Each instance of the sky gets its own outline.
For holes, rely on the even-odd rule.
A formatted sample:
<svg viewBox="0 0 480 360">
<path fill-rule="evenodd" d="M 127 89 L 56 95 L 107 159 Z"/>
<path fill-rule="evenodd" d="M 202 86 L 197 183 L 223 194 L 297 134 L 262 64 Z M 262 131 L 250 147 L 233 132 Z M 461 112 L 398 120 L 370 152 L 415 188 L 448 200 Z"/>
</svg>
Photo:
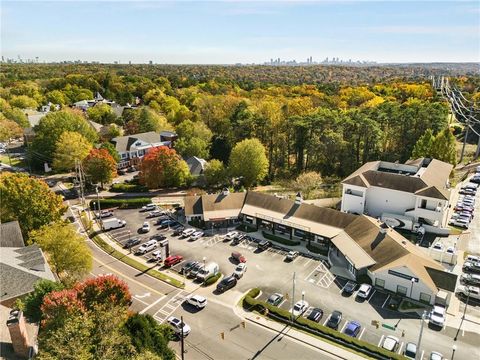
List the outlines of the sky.
<svg viewBox="0 0 480 360">
<path fill-rule="evenodd" d="M 75 1 L 1 1 L 0 5 L 1 27 L 1 54 L 6 58 L 32 59 L 38 56 L 39 62 L 73 60 L 128 63 L 144 63 L 207 64 L 262 63 L 273 59 L 305 61 L 311 55 L 314 61 L 334 58 L 384 62 L 480 62 L 480 1 L 472 1 L 266 1 L 102 1 L 79 0 Z"/>
</svg>

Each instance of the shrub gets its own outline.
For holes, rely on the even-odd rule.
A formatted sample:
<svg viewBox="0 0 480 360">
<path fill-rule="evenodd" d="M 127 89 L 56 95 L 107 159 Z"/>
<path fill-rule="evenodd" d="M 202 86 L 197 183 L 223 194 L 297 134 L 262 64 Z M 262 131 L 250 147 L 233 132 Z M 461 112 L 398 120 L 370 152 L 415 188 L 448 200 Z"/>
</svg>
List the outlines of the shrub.
<svg viewBox="0 0 480 360">
<path fill-rule="evenodd" d="M 205 286 L 209 286 L 213 284 L 219 280 L 222 275 L 220 272 L 215 275 L 213 275 L 207 278 L 204 283 Z"/>
<path fill-rule="evenodd" d="M 257 228 L 255 226 L 247 224 L 242 224 L 238 226 L 237 226 L 236 230 L 238 230 L 249 233 L 250 232 L 256 232 L 257 230 Z"/>
<path fill-rule="evenodd" d="M 284 239 L 284 238 L 267 233 L 264 231 L 262 231 L 262 233 L 265 238 L 278 243 L 288 246 L 295 246 L 300 245 L 300 241 Z"/>
<path fill-rule="evenodd" d="M 150 198 L 144 198 L 122 199 L 115 199 L 109 198 L 107 199 L 101 199 L 100 202 L 101 209 L 116 207 L 122 209 L 139 208 L 152 202 Z M 93 210 L 97 210 L 98 208 L 96 199 L 90 202 L 90 208 Z"/>
<path fill-rule="evenodd" d="M 128 193 L 144 192 L 148 192 L 148 188 L 142 185 L 134 184 L 113 184 L 110 189 L 111 192 Z"/>
<path fill-rule="evenodd" d="M 260 289 L 258 288 L 254 288 L 252 289 L 248 292 L 246 296 L 249 296 L 254 299 L 260 294 Z"/>
<path fill-rule="evenodd" d="M 328 254 L 328 248 L 320 248 L 316 246 L 307 244 L 306 247 L 310 252 L 318 254 L 325 256 L 329 255 Z"/>
</svg>

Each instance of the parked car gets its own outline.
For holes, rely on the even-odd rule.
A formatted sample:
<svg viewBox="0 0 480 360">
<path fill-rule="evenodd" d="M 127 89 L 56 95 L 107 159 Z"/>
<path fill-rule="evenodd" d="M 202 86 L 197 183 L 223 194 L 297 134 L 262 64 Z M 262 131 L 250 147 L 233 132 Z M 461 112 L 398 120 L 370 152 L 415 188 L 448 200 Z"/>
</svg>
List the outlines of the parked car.
<svg viewBox="0 0 480 360">
<path fill-rule="evenodd" d="M 109 210 L 102 210 L 100 213 L 96 212 L 95 214 L 96 218 L 107 218 L 111 216 L 113 216 L 113 211 Z"/>
<path fill-rule="evenodd" d="M 239 263 L 245 263 L 247 261 L 245 257 L 239 252 L 235 252 L 237 251 L 231 253 L 231 257 Z"/>
<path fill-rule="evenodd" d="M 307 301 L 303 300 L 300 300 L 296 302 L 292 309 L 292 312 L 293 316 L 299 316 L 301 315 L 308 309 L 309 305 Z"/>
<path fill-rule="evenodd" d="M 183 238 L 187 238 L 192 235 L 192 234 L 196 232 L 196 230 L 192 228 L 190 228 L 183 230 L 183 232 L 181 234 L 182 239 Z"/>
<path fill-rule="evenodd" d="M 344 332 L 345 334 L 350 336 L 353 337 L 357 337 L 361 329 L 361 324 L 356 321 L 349 321 L 346 326 Z"/>
<path fill-rule="evenodd" d="M 404 356 L 408 359 L 415 360 L 416 358 L 417 350 L 417 346 L 415 343 L 409 342 L 405 345 Z"/>
<path fill-rule="evenodd" d="M 109 218 L 109 219 L 102 221 L 103 228 L 105 231 L 113 229 L 121 228 L 126 226 L 126 221 L 115 218 Z"/>
<path fill-rule="evenodd" d="M 480 285 L 480 275 L 476 274 L 462 274 L 460 280 L 461 283 L 467 285 Z"/>
<path fill-rule="evenodd" d="M 158 242 L 155 240 L 150 240 L 140 246 L 137 250 L 136 253 L 139 255 L 145 254 L 153 250 L 158 247 Z"/>
<path fill-rule="evenodd" d="M 151 255 L 148 260 L 148 262 L 160 262 L 162 259 L 162 254 L 161 250 L 155 250 Z"/>
<path fill-rule="evenodd" d="M 314 308 L 308 316 L 307 319 L 316 322 L 320 322 L 320 321 L 323 316 L 323 310 L 319 308 Z"/>
<path fill-rule="evenodd" d="M 299 252 L 297 251 L 289 251 L 286 256 L 286 259 L 285 260 L 289 261 L 293 261 L 297 256 L 298 258 Z"/>
<path fill-rule="evenodd" d="M 469 286 L 465 286 L 461 285 L 457 287 L 457 295 L 465 299 L 468 298 L 478 300 L 480 301 L 480 289 L 479 287 Z"/>
<path fill-rule="evenodd" d="M 219 272 L 219 266 L 218 264 L 214 262 L 210 262 L 209 264 L 203 265 L 196 275 L 196 280 L 203 282 L 207 280 L 209 278 L 218 274 Z"/>
<path fill-rule="evenodd" d="M 362 284 L 357 294 L 358 297 L 363 299 L 367 299 L 371 292 L 372 288 L 372 286 L 368 284 Z"/>
<path fill-rule="evenodd" d="M 154 240 L 161 241 L 166 239 L 166 236 L 162 234 L 155 234 L 150 237 L 151 240 Z"/>
<path fill-rule="evenodd" d="M 168 257 L 167 257 L 164 262 L 164 266 L 166 267 L 170 267 L 176 264 L 181 262 L 183 259 L 183 257 L 179 255 L 173 255 Z"/>
<path fill-rule="evenodd" d="M 127 173 L 125 169 L 119 169 L 118 171 L 117 169 L 117 174 L 120 175 L 125 175 Z"/>
<path fill-rule="evenodd" d="M 162 221 L 159 227 L 157 228 L 160 229 L 166 229 L 170 227 L 172 225 L 176 223 L 174 220 L 168 219 L 163 221 Z"/>
<path fill-rule="evenodd" d="M 167 221 L 171 220 L 169 216 L 165 215 L 162 215 L 159 217 L 158 218 L 154 224 L 157 225 L 163 225 L 161 224 Z"/>
<path fill-rule="evenodd" d="M 200 262 L 190 268 L 189 272 L 187 273 L 187 277 L 192 278 L 196 278 L 196 277 L 200 270 L 201 271 L 204 265 Z"/>
<path fill-rule="evenodd" d="M 220 281 L 220 283 L 216 286 L 217 291 L 222 293 L 232 288 L 237 284 L 237 280 L 236 277 L 232 276 L 228 276 Z"/>
<path fill-rule="evenodd" d="M 145 233 L 149 232 L 151 228 L 149 223 L 148 222 L 144 222 L 141 229 L 141 232 Z"/>
<path fill-rule="evenodd" d="M 180 271 L 181 274 L 186 275 L 187 275 L 194 266 L 199 265 L 199 262 L 194 260 L 189 260 L 191 261 L 186 262 L 182 267 Z"/>
<path fill-rule="evenodd" d="M 476 262 L 480 262 L 480 256 L 470 255 L 468 255 L 465 259 L 466 262 L 471 262 L 475 263 Z"/>
<path fill-rule="evenodd" d="M 460 227 L 466 229 L 468 229 L 470 224 L 469 220 L 463 218 L 460 218 L 452 220 L 449 221 L 449 225 L 454 225 L 452 226 Z"/>
<path fill-rule="evenodd" d="M 284 296 L 282 294 L 278 293 L 274 293 L 267 299 L 267 303 L 272 305 L 275 306 L 279 306 L 282 302 L 284 300 Z"/>
<path fill-rule="evenodd" d="M 350 281 L 344 286 L 343 290 L 343 294 L 344 293 L 348 295 L 352 295 L 355 290 L 357 285 L 355 282 L 351 281 Z"/>
<path fill-rule="evenodd" d="M 265 250 L 269 248 L 272 244 L 270 241 L 266 240 L 263 240 L 258 243 L 257 248 L 261 250 Z"/>
<path fill-rule="evenodd" d="M 232 240 L 237 236 L 238 236 L 239 233 L 236 231 L 232 231 L 225 234 L 224 239 L 227 240 Z"/>
<path fill-rule="evenodd" d="M 191 327 L 184 322 L 183 321 L 183 325 L 181 320 L 175 317 L 172 316 L 167 319 L 167 321 L 172 327 L 176 335 L 181 337 L 183 334 L 183 337 L 187 336 L 191 331 Z"/>
<path fill-rule="evenodd" d="M 431 360 L 442 360 L 444 359 L 443 354 L 440 353 L 435 351 L 432 351 L 429 358 Z"/>
<path fill-rule="evenodd" d="M 187 301 L 188 304 L 194 306 L 198 309 L 202 309 L 206 307 L 207 303 L 207 299 L 204 297 L 200 295 L 195 295 L 193 296 L 188 298 Z"/>
<path fill-rule="evenodd" d="M 123 246 L 123 248 L 127 249 L 137 245 L 141 243 L 141 242 L 140 238 L 133 238 L 128 240 L 127 240 Z"/>
<path fill-rule="evenodd" d="M 237 245 L 243 240 L 248 238 L 249 237 L 244 234 L 239 234 L 233 238 L 232 245 Z"/>
<path fill-rule="evenodd" d="M 326 324 L 327 327 L 337 330 L 342 320 L 343 314 L 342 316 L 342 312 L 336 310 L 334 311 L 333 311 Z"/>
<path fill-rule="evenodd" d="M 470 182 L 477 184 L 480 184 L 480 176 L 475 176 L 477 175 L 473 176 L 470 180 Z"/>
<path fill-rule="evenodd" d="M 183 226 L 180 226 L 178 227 L 173 231 L 172 236 L 180 236 L 185 229 Z"/>
<path fill-rule="evenodd" d="M 153 218 L 158 217 L 166 214 L 164 213 L 166 212 L 159 210 L 154 210 L 156 211 L 151 211 L 147 216 L 147 218 Z"/>
<path fill-rule="evenodd" d="M 435 305 L 432 310 L 429 317 L 429 323 L 434 326 L 443 327 L 445 323 L 446 313 L 446 311 L 445 307 L 439 305 Z"/>
<path fill-rule="evenodd" d="M 389 335 L 385 337 L 382 344 L 382 348 L 395 353 L 399 343 L 399 339 L 397 337 L 390 335 Z"/>
<path fill-rule="evenodd" d="M 247 265 L 243 262 L 242 262 L 238 264 L 233 273 L 233 277 L 234 276 L 238 279 L 242 278 L 244 274 L 247 270 Z"/>
<path fill-rule="evenodd" d="M 462 271 L 467 272 L 469 272 L 480 273 L 480 263 L 477 262 L 473 263 L 475 262 L 466 261 L 463 266 Z"/>
<path fill-rule="evenodd" d="M 157 208 L 155 204 L 151 203 L 152 204 L 148 204 L 144 206 L 143 205 L 140 211 L 143 212 L 152 211 L 157 210 Z"/>
<path fill-rule="evenodd" d="M 202 237 L 203 235 L 204 237 L 204 232 L 202 231 L 198 231 L 194 232 L 190 237 L 190 240 L 193 241 L 194 241 Z"/>
</svg>

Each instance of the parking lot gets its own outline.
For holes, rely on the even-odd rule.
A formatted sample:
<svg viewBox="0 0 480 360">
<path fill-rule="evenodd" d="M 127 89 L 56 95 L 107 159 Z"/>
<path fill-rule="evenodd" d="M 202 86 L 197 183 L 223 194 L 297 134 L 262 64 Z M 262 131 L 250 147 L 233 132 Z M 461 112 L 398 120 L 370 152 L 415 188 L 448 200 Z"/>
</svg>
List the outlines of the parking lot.
<svg viewBox="0 0 480 360">
<path fill-rule="evenodd" d="M 358 286 L 349 297 L 342 293 L 349 280 L 337 277 L 330 272 L 326 263 L 320 260 L 299 256 L 290 262 L 285 261 L 286 251 L 270 248 L 264 251 L 258 251 L 256 242 L 251 240 L 243 241 L 235 246 L 222 235 L 206 236 L 194 241 L 176 236 L 172 236 L 172 230 L 159 230 L 153 226 L 149 233 L 141 235 L 138 231 L 145 220 L 153 224 L 157 219 L 145 219 L 147 214 L 134 210 L 116 210 L 114 216 L 127 221 L 127 227 L 110 231 L 110 236 L 123 245 L 130 237 L 139 236 L 142 243 L 155 234 L 165 234 L 169 240 L 170 254 L 183 256 L 183 262 L 172 267 L 172 271 L 179 271 L 185 261 L 192 260 L 208 263 L 213 261 L 219 264 L 220 270 L 225 276 L 232 274 L 237 263 L 231 256 L 232 251 L 240 252 L 246 257 L 247 271 L 235 287 L 224 294 L 216 295 L 219 299 L 233 302 L 238 296 L 254 287 L 259 287 L 262 291 L 261 299 L 267 299 L 272 293 L 281 293 L 285 298 L 280 308 L 288 310 L 302 297 L 302 292 L 310 308 L 317 307 L 322 309 L 324 313 L 321 322 L 325 324 L 333 310 L 342 311 L 343 317 L 338 330 L 343 331 L 348 322 L 352 320 L 358 321 L 362 326 L 357 338 L 379 345 L 385 336 L 393 335 L 401 339 L 398 351 L 402 350 L 406 342 L 417 342 L 420 328 L 420 317 L 415 313 L 400 313 L 389 308 L 389 303 L 392 298 L 390 294 L 374 288 L 366 300 L 360 301 L 356 296 Z M 427 356 L 431 350 L 442 351 L 442 343 L 437 341 L 439 336 L 449 336 L 457 330 L 452 328 L 432 329 L 425 326 L 422 348 L 425 347 Z M 180 290 L 177 297 L 159 307 L 155 314 L 157 320 L 162 321 L 180 305 L 185 296 Z M 476 334 L 465 332 L 461 340 L 475 342 Z M 293 300 L 293 278 L 295 272 L 295 296 Z M 214 288 L 207 288 L 205 294 L 213 292 Z"/>
</svg>

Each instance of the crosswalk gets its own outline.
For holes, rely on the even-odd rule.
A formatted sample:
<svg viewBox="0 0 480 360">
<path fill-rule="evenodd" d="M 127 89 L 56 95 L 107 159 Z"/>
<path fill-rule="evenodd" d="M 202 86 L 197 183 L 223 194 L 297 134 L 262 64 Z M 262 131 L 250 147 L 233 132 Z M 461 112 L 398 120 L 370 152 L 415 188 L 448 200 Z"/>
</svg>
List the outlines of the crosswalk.
<svg viewBox="0 0 480 360">
<path fill-rule="evenodd" d="M 162 323 L 168 319 L 171 315 L 185 300 L 187 298 L 188 292 L 184 290 L 181 290 L 176 294 L 153 315 L 154 319 Z"/>
<path fill-rule="evenodd" d="M 211 247 L 222 241 L 223 241 L 223 237 L 219 235 L 215 235 L 215 236 L 209 239 L 204 242 L 205 247 Z"/>
<path fill-rule="evenodd" d="M 332 274 L 323 262 L 324 261 L 320 261 L 317 266 L 305 279 L 311 283 L 313 283 L 318 286 L 325 288 L 329 288 L 334 281 L 336 276 Z"/>
</svg>

